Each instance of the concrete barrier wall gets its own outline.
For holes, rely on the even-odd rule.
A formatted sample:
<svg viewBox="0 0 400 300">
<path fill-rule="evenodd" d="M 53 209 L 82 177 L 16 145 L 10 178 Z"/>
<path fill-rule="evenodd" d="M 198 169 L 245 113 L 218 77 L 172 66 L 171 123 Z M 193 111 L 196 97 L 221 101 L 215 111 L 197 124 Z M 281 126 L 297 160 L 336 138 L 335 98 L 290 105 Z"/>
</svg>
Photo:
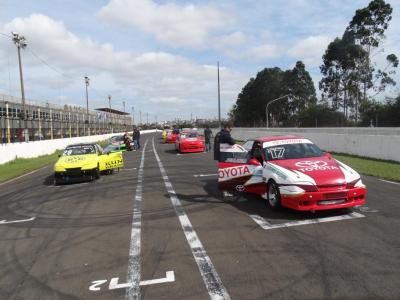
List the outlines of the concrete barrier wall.
<svg viewBox="0 0 400 300">
<path fill-rule="evenodd" d="M 241 140 L 245 140 L 258 137 L 276 135 L 285 135 L 290 134 L 301 135 L 311 140 L 321 148 L 326 151 L 338 152 L 372 158 L 387 160 L 391 160 L 400 162 L 400 128 L 394 128 L 268 128 L 234 128 L 232 132 L 232 137 Z"/>
<path fill-rule="evenodd" d="M 32 158 L 37 157 L 43 155 L 50 154 L 57 150 L 62 149 L 71 144 L 81 143 L 96 142 L 108 139 L 113 136 L 125 134 L 123 133 L 112 133 L 114 134 L 109 134 L 90 136 L 86 136 L 69 138 L 48 140 L 37 141 L 25 143 L 18 143 L 4 144 L 0 145 L 0 164 L 7 163 L 5 162 L 11 161 L 18 157 L 19 158 Z M 156 130 L 142 130 L 141 134 L 156 132 Z"/>
</svg>

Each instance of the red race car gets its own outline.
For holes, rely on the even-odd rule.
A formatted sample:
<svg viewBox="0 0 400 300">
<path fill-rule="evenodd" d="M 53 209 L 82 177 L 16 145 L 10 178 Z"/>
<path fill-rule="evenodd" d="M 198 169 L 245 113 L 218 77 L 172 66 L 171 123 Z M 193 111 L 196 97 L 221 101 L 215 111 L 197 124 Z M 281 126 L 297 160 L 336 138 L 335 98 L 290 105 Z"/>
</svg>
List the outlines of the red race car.
<svg viewBox="0 0 400 300">
<path fill-rule="evenodd" d="M 272 136 L 247 141 L 242 145 L 234 145 L 220 144 L 220 158 L 218 174 L 219 180 L 219 189 L 228 191 L 235 190 L 241 192 L 255 193 L 265 199 L 273 209 L 279 209 L 285 207 L 301 211 L 311 211 L 347 208 L 365 204 L 366 198 L 366 187 L 362 182 L 360 175 L 350 167 L 335 159 L 328 153 L 324 152 L 309 140 L 299 136 Z"/>
<path fill-rule="evenodd" d="M 205 142 L 203 138 L 197 133 L 199 132 L 195 132 L 191 131 L 193 132 L 183 132 L 178 136 L 176 140 L 175 145 L 176 150 L 182 153 L 187 152 L 185 153 L 192 152 L 204 152 L 205 150 Z"/>
<path fill-rule="evenodd" d="M 173 129 L 172 131 L 168 133 L 166 139 L 165 138 L 165 143 L 175 143 L 178 135 L 179 135 L 179 129 Z"/>
</svg>

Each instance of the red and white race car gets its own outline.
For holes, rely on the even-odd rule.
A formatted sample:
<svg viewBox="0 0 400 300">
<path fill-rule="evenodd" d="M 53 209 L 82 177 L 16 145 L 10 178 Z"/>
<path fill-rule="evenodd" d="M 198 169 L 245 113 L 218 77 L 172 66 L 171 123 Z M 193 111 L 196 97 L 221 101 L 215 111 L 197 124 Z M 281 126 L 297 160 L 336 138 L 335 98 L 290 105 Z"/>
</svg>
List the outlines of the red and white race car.
<svg viewBox="0 0 400 300">
<path fill-rule="evenodd" d="M 168 132 L 165 140 L 165 143 L 175 143 L 176 140 L 178 135 L 179 135 L 179 129 L 174 129 L 170 132 Z"/>
<path fill-rule="evenodd" d="M 194 131 L 186 132 L 184 131 L 178 136 L 176 140 L 175 145 L 176 150 L 180 152 L 180 153 L 199 152 L 204 152 L 205 150 L 205 143 L 204 139 L 200 136 L 198 132 Z"/>
<path fill-rule="evenodd" d="M 218 178 L 219 186 L 221 190 L 245 192 L 258 194 L 265 199 L 274 210 L 284 207 L 302 211 L 311 211 L 347 208 L 365 204 L 366 198 L 366 188 L 361 179 L 360 175 L 350 167 L 332 158 L 330 154 L 324 152 L 309 140 L 299 136 L 272 136 L 247 141 L 242 145 L 231 145 L 221 144 L 220 150 L 221 158 L 219 163 Z"/>
</svg>

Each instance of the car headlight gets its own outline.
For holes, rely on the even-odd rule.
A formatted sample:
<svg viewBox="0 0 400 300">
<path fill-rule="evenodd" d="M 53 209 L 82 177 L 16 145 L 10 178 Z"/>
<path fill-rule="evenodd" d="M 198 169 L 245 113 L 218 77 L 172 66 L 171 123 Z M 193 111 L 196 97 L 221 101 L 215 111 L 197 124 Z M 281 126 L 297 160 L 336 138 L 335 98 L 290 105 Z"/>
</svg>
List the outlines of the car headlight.
<svg viewBox="0 0 400 300">
<path fill-rule="evenodd" d="M 348 189 L 355 188 L 361 188 L 365 187 L 365 186 L 362 182 L 361 178 L 359 178 L 346 184 L 346 188 Z"/>
<path fill-rule="evenodd" d="M 291 196 L 294 197 L 303 195 L 305 192 L 305 190 L 295 185 L 290 185 L 286 186 L 280 186 L 279 188 L 281 196 L 282 195 L 289 197 Z"/>
</svg>

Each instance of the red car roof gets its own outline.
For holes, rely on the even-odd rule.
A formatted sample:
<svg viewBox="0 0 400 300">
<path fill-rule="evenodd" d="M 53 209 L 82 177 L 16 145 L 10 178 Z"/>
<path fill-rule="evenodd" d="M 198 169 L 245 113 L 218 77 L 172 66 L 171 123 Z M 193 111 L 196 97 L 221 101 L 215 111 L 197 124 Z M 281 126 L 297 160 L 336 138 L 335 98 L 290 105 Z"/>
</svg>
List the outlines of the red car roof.
<svg viewBox="0 0 400 300">
<path fill-rule="evenodd" d="M 278 136 L 270 136 L 262 137 L 254 139 L 255 141 L 264 142 L 274 141 L 278 140 L 295 139 L 304 138 L 303 136 L 299 135 L 280 135 L 282 136 L 276 135 Z"/>
</svg>

